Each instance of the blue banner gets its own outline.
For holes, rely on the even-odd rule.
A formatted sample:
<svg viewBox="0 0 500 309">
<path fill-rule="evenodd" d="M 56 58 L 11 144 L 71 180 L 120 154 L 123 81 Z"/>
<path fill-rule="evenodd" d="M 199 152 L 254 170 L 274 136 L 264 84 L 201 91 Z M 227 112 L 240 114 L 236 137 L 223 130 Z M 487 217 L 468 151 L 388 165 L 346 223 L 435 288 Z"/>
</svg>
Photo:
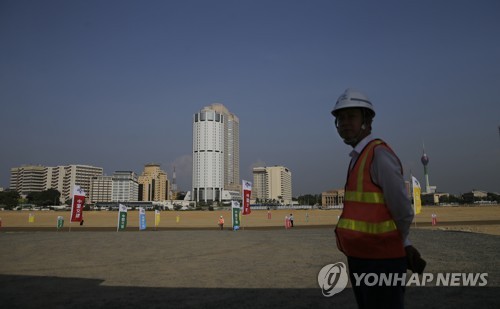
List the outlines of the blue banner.
<svg viewBox="0 0 500 309">
<path fill-rule="evenodd" d="M 139 207 L 139 230 L 145 230 L 146 228 L 146 216 L 145 209 L 141 207 L 140 209 Z"/>
</svg>

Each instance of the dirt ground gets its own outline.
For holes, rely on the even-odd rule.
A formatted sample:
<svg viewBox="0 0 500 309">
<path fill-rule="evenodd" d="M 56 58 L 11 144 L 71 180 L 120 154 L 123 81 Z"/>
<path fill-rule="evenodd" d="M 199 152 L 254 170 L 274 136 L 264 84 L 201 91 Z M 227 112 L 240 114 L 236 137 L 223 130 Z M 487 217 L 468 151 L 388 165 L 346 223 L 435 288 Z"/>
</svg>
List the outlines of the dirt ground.
<svg viewBox="0 0 500 309">
<path fill-rule="evenodd" d="M 85 224 L 81 226 L 74 224 L 70 233 L 68 225 L 69 212 L 35 212 L 35 222 L 28 223 L 29 213 L 23 211 L 11 212 L 1 211 L 2 225 L 0 232 L 0 308 L 259 308 L 357 308 L 350 285 L 342 292 L 329 298 L 323 296 L 317 281 L 318 272 L 325 265 L 338 262 L 347 262 L 345 256 L 336 249 L 333 229 L 339 210 L 308 211 L 308 222 L 303 211 L 293 210 L 296 228 L 284 230 L 284 217 L 291 211 L 272 211 L 272 219 L 267 219 L 267 211 L 253 211 L 251 215 L 243 217 L 244 230 L 230 231 L 230 212 L 162 212 L 158 232 L 152 226 L 154 212 L 147 214 L 148 230 L 138 232 L 138 212 L 130 212 L 127 232 L 115 232 L 118 212 L 85 212 Z M 406 287 L 406 308 L 500 308 L 500 263 L 497 256 L 500 251 L 500 207 L 456 207 L 450 208 L 424 208 L 410 234 L 411 240 L 428 262 L 426 273 L 459 272 L 488 273 L 487 287 L 472 287 L 464 286 L 444 287 L 431 284 L 424 287 Z M 65 230 L 56 232 L 57 215 L 66 216 Z M 226 230 L 217 230 L 216 222 L 220 213 L 226 217 Z M 432 212 L 438 215 L 438 226 L 430 226 Z M 493 231 L 493 235 L 483 234 L 486 230 Z M 180 222 L 176 223 L 176 215 L 180 215 Z"/>
<path fill-rule="evenodd" d="M 417 215 L 413 227 L 418 228 L 449 230 L 455 230 L 500 235 L 500 206 L 465 207 L 423 207 L 421 213 Z M 117 228 L 118 211 L 84 211 L 84 226 L 69 222 L 70 211 L 0 211 L 1 226 L 0 230 L 6 231 L 21 230 L 56 230 L 57 217 L 61 215 L 64 219 L 64 226 L 63 231 L 68 231 L 70 226 L 72 231 L 97 230 L 113 230 Z M 300 228 L 309 227 L 332 226 L 336 224 L 341 210 L 319 210 L 272 210 L 270 220 L 266 210 L 253 210 L 250 215 L 242 216 L 241 229 L 270 228 L 284 228 L 285 216 L 293 213 L 295 226 Z M 222 215 L 225 219 L 225 228 L 231 228 L 231 211 L 162 211 L 160 217 L 160 223 L 156 229 L 160 230 L 171 229 L 216 229 L 219 216 Z M 138 230 L 139 224 L 139 216 L 138 211 L 128 211 L 127 230 Z M 149 210 L 146 214 L 147 230 L 154 230 L 154 212 Z M 436 214 L 438 223 L 433 227 L 431 215 Z M 28 219 L 31 213 L 34 217 L 34 222 L 30 223 Z"/>
</svg>

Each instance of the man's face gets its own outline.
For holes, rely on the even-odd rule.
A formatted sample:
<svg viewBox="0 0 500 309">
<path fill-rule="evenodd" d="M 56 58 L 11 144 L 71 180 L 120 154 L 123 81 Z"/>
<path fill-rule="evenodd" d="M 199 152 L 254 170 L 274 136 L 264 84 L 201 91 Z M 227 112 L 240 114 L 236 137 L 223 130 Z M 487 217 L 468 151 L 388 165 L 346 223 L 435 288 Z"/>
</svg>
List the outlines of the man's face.
<svg viewBox="0 0 500 309">
<path fill-rule="evenodd" d="M 361 136 L 362 126 L 364 121 L 363 116 L 361 109 L 357 108 L 346 108 L 348 109 L 343 109 L 337 112 L 336 120 L 337 124 L 337 130 L 340 136 L 346 144 L 353 145 L 357 144 Z"/>
</svg>

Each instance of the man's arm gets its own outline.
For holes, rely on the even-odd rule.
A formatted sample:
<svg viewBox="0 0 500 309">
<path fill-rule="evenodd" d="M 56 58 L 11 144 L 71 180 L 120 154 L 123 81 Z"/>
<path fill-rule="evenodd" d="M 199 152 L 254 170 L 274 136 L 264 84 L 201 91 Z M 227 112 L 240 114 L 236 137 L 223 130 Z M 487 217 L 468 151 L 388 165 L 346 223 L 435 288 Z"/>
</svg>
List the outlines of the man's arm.
<svg viewBox="0 0 500 309">
<path fill-rule="evenodd" d="M 372 180 L 382 188 L 386 204 L 395 222 L 397 227 L 401 234 L 405 247 L 411 245 L 408 239 L 409 230 L 414 216 L 414 212 L 406 190 L 403 176 L 401 173 L 401 167 L 398 158 L 390 151 L 384 147 L 375 147 L 373 163 L 371 169 Z"/>
</svg>

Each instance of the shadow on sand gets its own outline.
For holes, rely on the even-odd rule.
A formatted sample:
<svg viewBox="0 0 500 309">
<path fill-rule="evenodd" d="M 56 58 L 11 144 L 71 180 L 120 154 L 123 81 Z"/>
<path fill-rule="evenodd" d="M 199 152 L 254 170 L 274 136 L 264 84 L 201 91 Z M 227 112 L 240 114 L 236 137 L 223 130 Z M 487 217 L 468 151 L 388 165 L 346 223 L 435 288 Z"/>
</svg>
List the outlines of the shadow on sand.
<svg viewBox="0 0 500 309">
<path fill-rule="evenodd" d="M 323 297 L 319 289 L 258 289 L 232 288 L 164 288 L 136 287 L 121 287 L 101 285 L 104 280 L 94 279 L 69 278 L 34 276 L 0 275 L 0 299 L 2 308 L 241 308 L 356 308 L 352 292 L 349 288 L 330 298 Z M 456 287 L 411 287 L 407 289 L 406 302 L 406 308 L 498 308 L 500 302 L 499 298 L 500 288 Z"/>
</svg>

